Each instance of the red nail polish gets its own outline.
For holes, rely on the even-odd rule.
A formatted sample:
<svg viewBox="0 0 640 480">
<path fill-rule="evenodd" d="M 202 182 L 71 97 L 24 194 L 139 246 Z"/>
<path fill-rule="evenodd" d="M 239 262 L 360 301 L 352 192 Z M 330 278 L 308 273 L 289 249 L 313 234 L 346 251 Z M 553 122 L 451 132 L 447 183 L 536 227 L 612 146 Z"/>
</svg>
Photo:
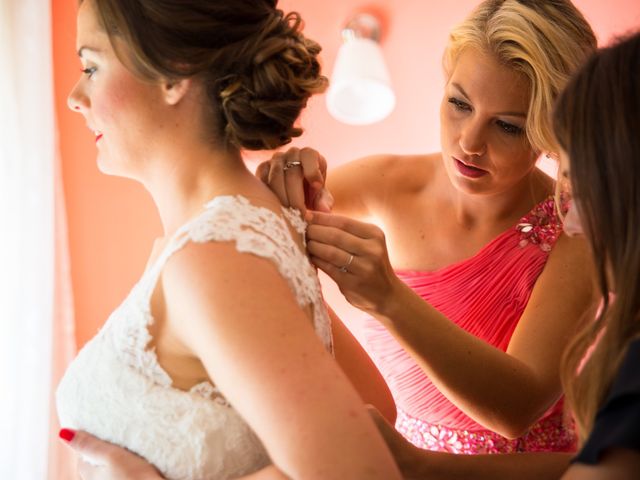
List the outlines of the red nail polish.
<svg viewBox="0 0 640 480">
<path fill-rule="evenodd" d="M 65 441 L 70 443 L 73 439 L 75 435 L 75 431 L 68 429 L 64 428 L 59 431 L 59 437 Z"/>
</svg>

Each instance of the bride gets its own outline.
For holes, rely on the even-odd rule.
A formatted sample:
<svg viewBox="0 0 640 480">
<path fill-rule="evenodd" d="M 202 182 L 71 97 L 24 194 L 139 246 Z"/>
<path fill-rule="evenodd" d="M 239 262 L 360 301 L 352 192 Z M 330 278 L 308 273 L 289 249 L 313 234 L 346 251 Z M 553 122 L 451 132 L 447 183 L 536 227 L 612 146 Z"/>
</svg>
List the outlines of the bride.
<svg viewBox="0 0 640 480">
<path fill-rule="evenodd" d="M 240 149 L 275 149 L 301 133 L 294 123 L 311 94 L 322 91 L 326 84 L 317 60 L 319 46 L 302 35 L 300 17 L 276 10 L 276 0 L 168 0 L 161 2 L 122 0 L 83 0 L 79 6 L 77 45 L 83 71 L 69 98 L 69 107 L 83 115 L 95 136 L 100 171 L 137 180 L 151 193 L 163 223 L 164 237 L 156 241 L 144 274 L 97 335 L 82 349 L 57 389 L 58 414 L 67 439 L 78 429 L 129 449 L 154 465 L 168 479 L 231 479 L 263 469 L 264 478 L 344 479 L 399 479 L 399 472 L 356 391 L 332 358 L 332 332 L 315 273 L 304 254 L 304 224 L 295 211 L 282 209 L 277 198 L 243 166 Z"/>
</svg>

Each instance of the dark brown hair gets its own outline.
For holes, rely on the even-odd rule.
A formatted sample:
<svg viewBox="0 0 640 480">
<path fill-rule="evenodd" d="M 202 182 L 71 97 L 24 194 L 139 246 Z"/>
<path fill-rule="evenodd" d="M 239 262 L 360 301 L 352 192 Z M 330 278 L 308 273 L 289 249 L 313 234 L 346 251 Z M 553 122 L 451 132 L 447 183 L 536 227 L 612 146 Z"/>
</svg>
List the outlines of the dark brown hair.
<svg viewBox="0 0 640 480">
<path fill-rule="evenodd" d="M 325 89 L 328 81 L 321 73 L 317 57 L 321 49 L 318 44 L 302 35 L 302 20 L 296 12 L 285 14 L 276 8 L 277 0 L 85 0 L 91 2 L 119 57 L 141 77 L 149 80 L 172 79 L 199 76 L 203 79 L 210 100 L 215 137 L 235 147 L 256 150 L 277 148 L 303 132 L 295 123 L 310 96 Z M 128 48 L 126 62 L 114 38 L 120 38 Z"/>
<path fill-rule="evenodd" d="M 581 440 L 591 431 L 597 410 L 603 402 L 630 341 L 640 335 L 640 34 L 636 34 L 600 51 L 592 57 L 571 81 L 561 96 L 555 109 L 554 124 L 559 143 L 570 158 L 570 176 L 575 204 L 596 262 L 599 285 L 605 304 L 595 321 L 589 321 L 565 352 L 562 376 L 567 398 L 576 420 Z M 590 347 L 595 344 L 595 349 L 581 369 L 581 364 Z"/>
</svg>

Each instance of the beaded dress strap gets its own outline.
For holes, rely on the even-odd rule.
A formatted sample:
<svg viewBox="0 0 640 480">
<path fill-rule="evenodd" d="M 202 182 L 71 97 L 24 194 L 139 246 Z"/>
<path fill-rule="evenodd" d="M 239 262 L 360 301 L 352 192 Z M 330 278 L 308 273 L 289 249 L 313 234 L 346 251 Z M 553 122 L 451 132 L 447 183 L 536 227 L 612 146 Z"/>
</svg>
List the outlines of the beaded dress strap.
<svg viewBox="0 0 640 480">
<path fill-rule="evenodd" d="M 522 218 L 515 228 L 520 234 L 520 247 L 524 247 L 529 244 L 538 245 L 541 250 L 549 253 L 562 232 L 563 226 L 562 222 L 558 214 L 554 198 L 550 196 L 546 199 L 538 204 L 526 215 Z"/>
</svg>

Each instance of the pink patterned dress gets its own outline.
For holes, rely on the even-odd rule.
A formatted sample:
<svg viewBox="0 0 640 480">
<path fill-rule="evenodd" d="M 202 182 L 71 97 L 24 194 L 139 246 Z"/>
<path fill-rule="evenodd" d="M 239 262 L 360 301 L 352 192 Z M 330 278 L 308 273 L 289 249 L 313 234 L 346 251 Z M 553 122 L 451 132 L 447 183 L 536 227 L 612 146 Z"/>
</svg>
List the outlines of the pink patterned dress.
<svg viewBox="0 0 640 480">
<path fill-rule="evenodd" d="M 502 351 L 506 350 L 517 323 L 524 311 L 536 281 L 545 266 L 549 253 L 562 230 L 562 225 L 555 212 L 554 201 L 550 198 L 540 203 L 514 227 L 498 236 L 473 257 L 435 271 L 396 271 L 397 275 L 418 294 L 457 325 Z M 507 439 L 477 423 L 458 408 L 439 391 L 421 369 L 385 328 L 372 318 L 366 318 L 364 326 L 365 347 L 384 376 L 394 396 L 398 410 L 396 427 L 407 439 L 420 448 L 464 454 L 505 453 L 528 451 L 576 451 L 576 439 L 572 426 L 564 423 L 562 400 L 558 401 L 524 436 L 513 440 Z"/>
</svg>

